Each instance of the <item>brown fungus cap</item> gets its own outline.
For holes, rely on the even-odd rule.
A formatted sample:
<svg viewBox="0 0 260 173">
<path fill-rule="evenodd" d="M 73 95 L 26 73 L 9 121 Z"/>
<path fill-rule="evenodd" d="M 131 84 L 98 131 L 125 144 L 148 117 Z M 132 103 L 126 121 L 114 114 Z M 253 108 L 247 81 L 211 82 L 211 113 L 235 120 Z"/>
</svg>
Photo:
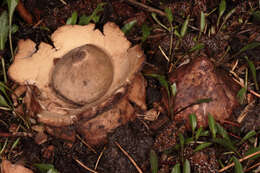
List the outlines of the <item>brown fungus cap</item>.
<svg viewBox="0 0 260 173">
<path fill-rule="evenodd" d="M 104 95 L 109 88 L 113 80 L 113 65 L 110 58 L 103 50 L 93 45 L 88 44 L 83 46 L 76 48 L 65 54 L 62 58 L 58 60 L 52 73 L 51 83 L 53 88 L 57 94 L 70 101 L 76 104 L 83 105 L 97 100 Z"/>
<path fill-rule="evenodd" d="M 120 28 L 113 23 L 104 24 L 103 33 L 96 29 L 94 24 L 90 24 L 85 26 L 73 25 L 66 25 L 59 28 L 53 33 L 51 37 L 54 45 L 54 49 L 51 45 L 41 42 L 37 51 L 36 51 L 34 42 L 30 40 L 21 40 L 18 44 L 18 51 L 13 63 L 10 67 L 8 73 L 13 80 L 21 84 L 32 84 L 39 88 L 41 94 L 38 99 L 40 104 L 44 110 L 44 113 L 38 113 L 39 121 L 48 124 L 49 121 L 52 126 L 64 126 L 73 123 L 71 119 L 82 113 L 86 119 L 93 117 L 98 112 L 102 112 L 108 106 L 114 103 L 116 97 L 125 95 L 127 86 L 129 86 L 137 73 L 140 69 L 144 60 L 144 54 L 139 46 L 130 47 L 131 45 L 124 35 Z M 70 115 L 63 121 L 58 119 L 65 115 Z M 57 117 L 51 120 L 51 117 Z"/>
</svg>

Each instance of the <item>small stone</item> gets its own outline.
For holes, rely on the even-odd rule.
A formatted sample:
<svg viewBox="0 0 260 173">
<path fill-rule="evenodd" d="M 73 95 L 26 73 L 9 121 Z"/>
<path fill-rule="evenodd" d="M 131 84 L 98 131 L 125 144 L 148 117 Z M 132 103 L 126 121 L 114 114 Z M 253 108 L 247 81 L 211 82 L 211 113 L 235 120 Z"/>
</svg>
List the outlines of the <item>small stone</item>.
<svg viewBox="0 0 260 173">
<path fill-rule="evenodd" d="M 196 58 L 190 63 L 182 66 L 175 71 L 171 74 L 169 79 L 171 84 L 176 83 L 177 87 L 177 93 L 174 99 L 174 112 L 178 112 L 176 113 L 175 120 L 179 121 L 186 120 L 186 126 L 189 126 L 189 114 L 196 114 L 197 118 L 198 125 L 204 127 L 208 125 L 208 115 L 210 114 L 218 121 L 223 122 L 223 120 L 228 119 L 232 113 L 234 109 L 239 105 L 237 100 L 236 95 L 239 89 L 236 83 L 229 78 L 225 71 L 220 69 L 216 69 L 213 63 L 205 56 L 203 55 L 197 58 Z M 204 99 L 211 99 L 211 101 L 207 103 L 206 102 L 198 104 L 197 105 L 198 101 Z"/>
</svg>

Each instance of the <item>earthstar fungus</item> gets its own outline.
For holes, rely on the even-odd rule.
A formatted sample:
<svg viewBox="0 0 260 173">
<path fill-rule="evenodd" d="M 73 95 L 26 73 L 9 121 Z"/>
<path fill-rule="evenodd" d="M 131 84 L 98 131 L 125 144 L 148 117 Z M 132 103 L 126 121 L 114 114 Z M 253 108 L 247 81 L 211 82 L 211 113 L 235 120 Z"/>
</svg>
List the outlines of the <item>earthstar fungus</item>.
<svg viewBox="0 0 260 173">
<path fill-rule="evenodd" d="M 30 40 L 21 40 L 18 44 L 18 50 L 13 63 L 10 67 L 8 73 L 12 80 L 22 85 L 35 86 L 39 91 L 39 95 L 31 94 L 31 97 L 40 105 L 40 109 L 34 110 L 39 122 L 43 123 L 50 127 L 67 127 L 75 124 L 76 129 L 81 135 L 85 137 L 90 144 L 97 144 L 103 141 L 108 133 L 117 127 L 135 118 L 135 110 L 143 111 L 146 109 L 145 102 L 145 81 L 139 72 L 145 57 L 139 45 L 131 47 L 131 43 L 127 40 L 120 28 L 113 23 L 110 22 L 104 25 L 103 33 L 96 29 L 94 24 L 90 24 L 85 26 L 73 25 L 66 25 L 59 28 L 51 35 L 54 47 L 48 44 L 41 42 L 36 51 L 36 44 Z M 30 110 L 32 106 L 26 106 Z"/>
</svg>

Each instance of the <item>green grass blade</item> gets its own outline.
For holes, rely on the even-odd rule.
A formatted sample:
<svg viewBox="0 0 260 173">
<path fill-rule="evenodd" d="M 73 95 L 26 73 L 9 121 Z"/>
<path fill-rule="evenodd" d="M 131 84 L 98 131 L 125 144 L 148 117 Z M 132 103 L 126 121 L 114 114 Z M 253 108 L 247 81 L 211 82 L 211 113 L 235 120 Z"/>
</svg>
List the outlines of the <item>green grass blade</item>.
<svg viewBox="0 0 260 173">
<path fill-rule="evenodd" d="M 151 13 L 152 18 L 156 21 L 156 23 L 160 25 L 160 26 L 168 31 L 170 31 L 170 29 L 166 27 L 166 26 L 161 23 L 157 17 L 156 13 Z"/>
<path fill-rule="evenodd" d="M 168 18 L 169 23 L 172 23 L 173 21 L 173 15 L 171 10 L 168 6 L 167 8 L 164 9 L 166 10 L 164 10 L 166 14 L 167 20 Z"/>
<path fill-rule="evenodd" d="M 142 41 L 141 39 L 142 42 L 146 41 L 149 36 L 151 32 L 152 28 L 148 27 L 148 25 L 144 24 L 142 26 Z"/>
<path fill-rule="evenodd" d="M 207 103 L 211 102 L 212 100 L 212 98 L 207 98 L 203 99 L 200 99 L 196 101 L 196 104 Z"/>
<path fill-rule="evenodd" d="M 104 2 L 101 2 L 103 3 L 99 3 L 96 8 L 93 12 L 90 17 L 90 20 L 93 20 L 94 17 L 95 19 L 97 15 L 98 17 L 98 13 L 102 12 L 104 10 L 104 6 L 108 3 Z M 99 22 L 94 20 L 95 23 L 96 23 Z"/>
<path fill-rule="evenodd" d="M 174 30 L 174 35 L 175 35 L 179 38 L 181 38 L 181 36 L 177 29 Z"/>
<path fill-rule="evenodd" d="M 210 134 L 208 130 L 204 130 L 202 131 L 200 136 L 209 136 L 209 134 Z"/>
<path fill-rule="evenodd" d="M 9 94 L 5 91 L 7 90 L 12 93 L 14 92 L 9 88 L 2 82 L 0 80 L 0 91 L 2 92 L 9 103 L 9 105 L 13 103 L 12 102 L 10 98 L 10 94 Z"/>
<path fill-rule="evenodd" d="M 180 133 L 179 136 L 180 144 L 181 148 L 185 148 L 184 147 L 185 142 L 183 134 Z"/>
<path fill-rule="evenodd" d="M 225 0 L 221 0 L 220 4 L 219 5 L 219 16 L 221 17 L 224 13 L 226 9 L 226 1 Z"/>
<path fill-rule="evenodd" d="M 12 19 L 14 11 L 18 3 L 18 0 L 7 0 L 9 15 L 9 21 Z"/>
<path fill-rule="evenodd" d="M 254 147 L 249 149 L 245 154 L 245 156 L 247 156 L 260 151 L 260 146 L 258 147 Z M 249 158 L 249 160 L 252 160 L 260 158 L 260 154 L 257 154 Z"/>
<path fill-rule="evenodd" d="M 66 22 L 67 25 L 75 25 L 77 22 L 78 16 L 76 11 L 74 11 L 71 16 L 71 17 L 68 18 Z"/>
<path fill-rule="evenodd" d="M 158 173 L 158 158 L 156 152 L 153 150 L 151 150 L 150 153 L 150 164 L 152 173 Z"/>
<path fill-rule="evenodd" d="M 181 38 L 183 38 L 187 32 L 188 24 L 189 24 L 189 20 L 190 16 L 188 16 L 186 20 L 184 22 L 182 26 L 180 34 Z"/>
<path fill-rule="evenodd" d="M 146 74 L 146 76 L 149 76 L 155 78 L 159 81 L 160 85 L 166 89 L 168 96 L 169 99 L 170 97 L 169 84 L 168 83 L 165 77 L 165 76 L 160 75 L 156 74 Z"/>
<path fill-rule="evenodd" d="M 20 140 L 20 138 L 17 138 L 11 147 L 10 151 L 11 150 L 12 151 L 18 144 Z"/>
<path fill-rule="evenodd" d="M 199 43 L 197 44 L 189 50 L 189 52 L 193 52 L 194 51 L 203 49 L 205 46 L 203 43 Z"/>
<path fill-rule="evenodd" d="M 193 152 L 195 153 L 196 152 L 204 149 L 212 145 L 212 143 L 210 142 L 207 142 L 203 143 L 197 146 Z"/>
<path fill-rule="evenodd" d="M 175 165 L 172 170 L 171 173 L 181 173 L 180 164 L 179 163 Z"/>
<path fill-rule="evenodd" d="M 92 17 L 92 21 L 95 23 L 98 23 L 100 19 L 101 16 L 100 15 L 96 15 Z"/>
<path fill-rule="evenodd" d="M 256 89 L 257 90 L 259 90 L 258 81 L 257 83 L 256 69 L 254 64 L 251 60 L 250 61 L 246 55 L 245 58 L 247 60 L 250 70 L 252 74 Z"/>
<path fill-rule="evenodd" d="M 130 22 L 125 24 L 121 29 L 126 35 L 134 26 L 137 22 L 137 20 L 132 20 L 134 21 L 130 21 Z"/>
<path fill-rule="evenodd" d="M 2 71 L 4 79 L 4 83 L 7 83 L 7 77 L 5 65 L 5 61 L 3 57 L 0 56 L 1 60 L 2 67 Z"/>
<path fill-rule="evenodd" d="M 92 20 L 94 23 L 98 23 L 98 22 L 100 18 L 101 17 L 97 14 L 103 11 L 104 9 L 103 7 L 108 3 L 99 3 L 96 8 L 92 13 L 90 16 L 82 15 L 79 19 L 79 25 L 86 25 L 90 23 Z"/>
<path fill-rule="evenodd" d="M 1 13 L 0 20 L 0 50 L 4 50 L 6 41 L 7 41 L 9 28 L 8 23 L 8 15 L 6 11 L 4 11 Z"/>
<path fill-rule="evenodd" d="M 238 144 L 239 145 L 243 143 L 247 140 L 256 135 L 257 133 L 256 134 L 255 130 L 252 130 L 248 132 L 241 140 Z"/>
<path fill-rule="evenodd" d="M 197 126 L 197 118 L 195 114 L 190 114 L 189 116 L 189 120 L 191 125 L 192 131 L 192 133 L 193 135 Z"/>
<path fill-rule="evenodd" d="M 173 97 L 175 97 L 177 93 L 177 88 L 176 83 L 173 83 L 171 86 L 171 93 Z"/>
<path fill-rule="evenodd" d="M 5 150 L 8 142 L 8 138 L 7 137 L 3 146 L 0 151 L 0 155 L 2 155 L 2 154 Z"/>
<path fill-rule="evenodd" d="M 186 159 L 183 166 L 183 173 L 190 173 L 191 171 L 190 164 L 188 160 Z"/>
<path fill-rule="evenodd" d="M 208 122 L 209 126 L 213 139 L 217 138 L 216 137 L 217 129 L 215 121 L 212 115 L 210 113 L 208 116 Z"/>
<path fill-rule="evenodd" d="M 253 20 L 256 21 L 260 22 L 260 11 L 258 10 L 259 11 L 254 11 L 252 15 L 253 16 Z"/>
<path fill-rule="evenodd" d="M 217 26 L 219 26 L 220 20 L 226 9 L 226 1 L 225 0 L 221 0 L 220 4 L 219 5 L 219 13 L 217 22 Z"/>
<path fill-rule="evenodd" d="M 12 43 L 12 35 L 11 37 L 12 33 L 11 31 L 12 27 L 12 20 L 14 11 L 18 3 L 18 0 L 7 0 L 8 7 L 8 11 L 9 25 L 8 24 L 9 28 L 9 44 L 12 57 L 12 59 L 14 59 L 14 55 Z"/>
<path fill-rule="evenodd" d="M 0 106 L 11 108 L 8 104 L 4 97 L 1 95 L 0 96 Z"/>
<path fill-rule="evenodd" d="M 205 17 L 205 13 L 202 11 L 201 10 L 200 21 L 200 32 L 202 33 L 204 31 L 205 27 L 205 19 L 206 21 Z"/>
<path fill-rule="evenodd" d="M 90 17 L 90 16 L 89 16 L 84 15 L 80 16 L 78 24 L 81 25 L 85 25 L 89 24 L 90 20 L 91 20 Z"/>
<path fill-rule="evenodd" d="M 218 123 L 216 123 L 217 129 L 217 131 L 224 139 L 229 140 L 230 140 L 230 139 L 226 130 Z"/>
<path fill-rule="evenodd" d="M 201 135 L 201 134 L 203 130 L 203 128 L 201 126 L 196 132 L 195 137 L 196 142 L 197 141 Z"/>
<path fill-rule="evenodd" d="M 239 54 L 248 50 L 254 49 L 255 48 L 259 46 L 260 46 L 260 42 L 254 42 L 250 43 L 245 46 L 241 49 L 240 50 L 238 53 L 239 53 Z"/>
<path fill-rule="evenodd" d="M 187 138 L 185 138 L 185 144 L 184 142 L 185 145 L 188 144 L 194 143 L 194 139 L 191 137 Z"/>
<path fill-rule="evenodd" d="M 17 32 L 19 28 L 19 26 L 15 24 L 13 24 L 11 30 L 12 35 L 13 34 Z"/>
<path fill-rule="evenodd" d="M 49 173 L 59 173 L 58 170 L 57 170 L 53 168 L 54 169 L 50 169 L 46 172 Z"/>
<path fill-rule="evenodd" d="M 35 167 L 39 169 L 41 173 L 58 173 L 58 172 L 54 167 L 52 164 L 34 164 Z"/>
<path fill-rule="evenodd" d="M 223 138 L 216 138 L 212 140 L 214 141 L 213 142 L 218 144 L 230 150 L 236 152 L 234 153 L 240 154 L 238 153 L 236 148 L 230 140 L 227 140 Z"/>
<path fill-rule="evenodd" d="M 233 160 L 235 164 L 235 173 L 243 173 L 243 171 L 244 173 L 243 168 L 241 164 L 237 158 L 236 157 L 232 157 Z"/>
<path fill-rule="evenodd" d="M 245 102 L 247 89 L 243 87 L 244 88 L 241 88 L 237 94 L 237 98 L 240 104 L 243 105 L 244 103 Z"/>
<path fill-rule="evenodd" d="M 226 22 L 232 15 L 236 10 L 236 8 L 235 8 L 231 10 L 230 10 L 227 15 L 226 15 L 222 24 L 222 27 Z"/>
</svg>

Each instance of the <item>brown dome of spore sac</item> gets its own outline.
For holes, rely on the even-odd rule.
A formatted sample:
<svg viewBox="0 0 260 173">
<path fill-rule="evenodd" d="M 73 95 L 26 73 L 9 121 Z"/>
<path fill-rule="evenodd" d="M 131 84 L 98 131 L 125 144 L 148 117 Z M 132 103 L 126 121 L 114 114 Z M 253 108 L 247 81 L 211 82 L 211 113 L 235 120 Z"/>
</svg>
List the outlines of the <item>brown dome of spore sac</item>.
<svg viewBox="0 0 260 173">
<path fill-rule="evenodd" d="M 68 100 L 76 104 L 82 105 L 93 102 L 101 97 L 107 91 L 111 84 L 113 80 L 113 65 L 111 61 L 109 56 L 101 49 L 93 45 L 88 44 L 83 46 L 76 48 L 65 54 L 62 58 L 58 60 L 52 73 L 51 83 L 53 88 L 59 95 Z"/>
</svg>

